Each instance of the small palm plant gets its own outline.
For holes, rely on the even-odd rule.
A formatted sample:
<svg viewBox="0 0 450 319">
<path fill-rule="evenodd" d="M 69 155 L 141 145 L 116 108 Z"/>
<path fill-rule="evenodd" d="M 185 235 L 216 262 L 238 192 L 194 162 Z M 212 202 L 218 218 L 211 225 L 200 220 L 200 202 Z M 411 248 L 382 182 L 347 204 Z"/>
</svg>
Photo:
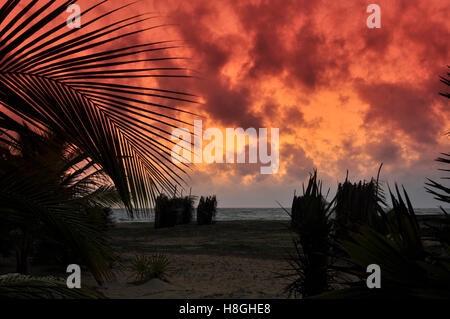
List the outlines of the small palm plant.
<svg viewBox="0 0 450 319">
<path fill-rule="evenodd" d="M 294 278 L 294 281 L 284 289 L 291 295 L 300 295 L 305 298 L 322 293 L 328 289 L 329 281 L 329 267 L 330 239 L 332 228 L 332 224 L 330 217 L 334 200 L 328 204 L 322 194 L 322 184 L 317 178 L 317 170 L 310 176 L 306 190 L 304 187 L 302 196 L 294 196 L 291 212 L 291 225 L 298 238 L 294 240 L 296 254 L 292 256 L 289 260 L 292 272 L 281 277 Z"/>
<path fill-rule="evenodd" d="M 150 268 L 150 263 L 149 258 L 145 255 L 135 255 L 134 259 L 128 269 L 131 273 L 131 276 L 135 277 L 134 278 L 136 283 L 143 283 L 149 280 Z"/>
<path fill-rule="evenodd" d="M 152 279 L 158 278 L 162 280 L 167 281 L 167 273 L 169 265 L 170 264 L 168 259 L 165 255 L 161 254 L 155 254 L 151 256 L 143 255 L 136 255 L 134 259 L 128 269 L 134 279 L 136 284 L 142 284 Z"/>
<path fill-rule="evenodd" d="M 157 278 L 164 281 L 168 281 L 167 278 L 167 273 L 169 269 L 170 263 L 168 257 L 163 254 L 153 254 L 150 259 L 150 277 L 153 278 Z"/>
</svg>

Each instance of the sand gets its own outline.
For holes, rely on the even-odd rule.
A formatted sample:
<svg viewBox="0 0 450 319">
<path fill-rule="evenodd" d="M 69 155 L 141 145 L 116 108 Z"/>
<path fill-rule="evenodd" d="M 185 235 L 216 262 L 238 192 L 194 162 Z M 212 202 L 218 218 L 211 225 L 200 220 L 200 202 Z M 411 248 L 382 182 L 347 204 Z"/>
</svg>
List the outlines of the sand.
<svg viewBox="0 0 450 319">
<path fill-rule="evenodd" d="M 210 226 L 186 225 L 179 225 L 173 228 L 154 229 L 152 224 L 142 223 L 130 223 L 118 224 L 110 233 L 116 251 L 122 260 L 121 267 L 114 268 L 116 277 L 98 289 L 110 298 L 129 298 L 133 299 L 152 298 L 270 298 L 287 298 L 283 290 L 287 283 L 285 279 L 277 278 L 280 273 L 284 273 L 288 266 L 286 259 L 292 248 L 292 234 L 287 228 L 287 222 L 253 221 L 243 222 L 219 222 Z M 170 263 L 167 274 L 168 283 L 156 278 L 140 285 L 132 283 L 134 279 L 128 268 L 136 255 L 151 255 L 155 253 L 162 253 L 167 257 Z M 84 281 L 90 285 L 96 285 L 91 277 Z"/>
<path fill-rule="evenodd" d="M 277 278 L 275 272 L 287 266 L 285 260 L 275 259 L 267 259 L 230 256 L 196 255 L 166 254 L 171 263 L 167 275 L 169 283 L 158 279 L 153 279 L 146 283 L 138 285 L 131 283 L 130 274 L 127 270 L 118 274 L 116 279 L 106 283 L 100 290 L 107 298 L 136 299 L 199 298 L 286 298 L 283 289 L 285 285 L 282 279 Z M 90 284 L 94 284 L 91 280 Z"/>
<path fill-rule="evenodd" d="M 150 299 L 229 298 L 285 298 L 289 297 L 283 290 L 290 281 L 277 276 L 290 272 L 287 257 L 293 252 L 293 233 L 289 231 L 287 222 L 271 221 L 237 221 L 233 222 L 220 222 L 209 226 L 187 225 L 178 225 L 172 228 L 156 229 L 149 223 L 129 223 L 119 224 L 109 232 L 114 250 L 121 260 L 114 268 L 115 277 L 100 287 L 85 270 L 82 274 L 82 285 L 97 287 L 106 297 L 128 299 Z M 170 264 L 166 275 L 168 283 L 157 278 L 142 284 L 133 284 L 134 278 L 128 269 L 135 257 L 143 255 L 150 256 L 156 253 L 163 254 L 168 258 Z M 39 275 L 59 273 L 61 277 L 67 276 L 60 265 L 50 266 L 32 266 L 33 274 Z M 14 272 L 14 258 L 0 259 L 0 273 Z M 437 243 L 425 239 L 424 244 L 431 250 Z"/>
</svg>

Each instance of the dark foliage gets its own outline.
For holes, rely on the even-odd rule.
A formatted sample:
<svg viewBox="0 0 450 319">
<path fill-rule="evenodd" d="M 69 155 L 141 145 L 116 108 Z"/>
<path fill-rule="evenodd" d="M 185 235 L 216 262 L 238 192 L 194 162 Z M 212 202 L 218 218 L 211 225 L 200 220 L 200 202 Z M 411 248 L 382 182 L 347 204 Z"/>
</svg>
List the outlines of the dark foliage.
<svg viewBox="0 0 450 319">
<path fill-rule="evenodd" d="M 390 192 L 393 208 L 386 219 L 382 219 L 384 228 L 388 230 L 387 234 L 381 233 L 366 225 L 360 226 L 357 232 L 351 233 L 349 239 L 341 241 L 341 247 L 348 257 L 349 267 L 334 267 L 338 270 L 345 272 L 356 277 L 359 281 L 351 283 L 348 288 L 325 294 L 321 297 L 336 298 L 387 298 L 391 299 L 402 298 L 441 298 L 446 299 L 450 297 L 449 287 L 450 283 L 450 260 L 428 253 L 424 248 L 420 236 L 420 231 L 413 207 L 405 190 L 403 190 L 404 200 L 396 185 L 396 195 Z M 366 284 L 367 273 L 365 268 L 371 264 L 378 264 L 382 271 L 381 289 L 367 289 Z"/>
<path fill-rule="evenodd" d="M 81 153 L 75 148 L 71 148 L 56 135 L 42 135 L 4 115 L 0 117 L 0 125 L 9 131 L 0 132 L 0 199 L 2 203 L 0 210 L 1 237 L 6 250 L 15 253 L 18 273 L 28 274 L 30 257 L 38 256 L 42 251 L 41 258 L 55 253 L 53 258 L 62 262 L 69 260 L 87 266 L 97 280 L 101 281 L 110 276 L 110 268 L 113 256 L 106 237 L 106 225 L 105 207 L 120 204 L 120 198 L 113 187 L 104 185 L 104 172 L 97 168 Z"/>
<path fill-rule="evenodd" d="M 291 212 L 291 227 L 297 233 L 298 237 L 294 242 L 296 250 L 296 254 L 291 257 L 289 261 L 293 272 L 283 277 L 294 277 L 294 281 L 286 287 L 286 291 L 290 294 L 299 295 L 303 297 L 307 297 L 319 294 L 327 290 L 329 275 L 328 268 L 330 248 L 330 239 L 332 228 L 332 224 L 330 217 L 333 201 L 328 204 L 322 194 L 322 187 L 321 182 L 317 180 L 317 172 L 315 171 L 310 177 L 307 188 L 303 188 L 303 194 L 300 196 L 294 196 Z"/>
<path fill-rule="evenodd" d="M 446 204 L 450 204 L 450 186 L 430 179 L 429 178 L 425 188 L 434 198 Z M 437 238 L 448 247 L 450 246 L 450 215 L 442 206 L 441 209 L 445 216 L 441 219 L 436 221 L 439 226 L 435 227 L 431 227 L 434 231 Z M 450 153 L 441 153 L 442 156 L 437 158 L 436 161 L 446 165 L 446 167 L 439 170 L 448 174 L 450 171 L 449 164 L 450 166 Z M 448 86 L 450 86 L 450 73 L 447 73 L 447 78 L 441 77 L 441 81 Z M 450 98 L 450 93 L 439 93 L 446 98 Z M 442 176 L 442 179 L 448 181 L 450 178 L 450 176 Z M 448 131 L 446 135 L 450 136 L 450 131 Z"/>
<path fill-rule="evenodd" d="M 129 268 L 131 275 L 134 279 L 136 284 L 142 284 L 152 279 L 157 278 L 167 282 L 167 273 L 169 265 L 170 265 L 169 260 L 165 255 L 161 254 L 153 254 L 152 256 L 140 255 L 136 255 Z"/>
<path fill-rule="evenodd" d="M 172 199 L 173 204 L 175 207 L 177 217 L 176 220 L 176 224 L 188 224 L 192 222 L 194 207 L 194 203 L 195 197 L 191 196 L 187 196 L 183 197 L 176 197 Z"/>
<path fill-rule="evenodd" d="M 347 177 L 344 183 L 339 183 L 336 196 L 335 216 L 336 228 L 336 235 L 340 237 L 345 236 L 346 231 L 355 231 L 359 225 L 367 225 L 375 229 L 380 230 L 381 220 L 384 216 L 384 211 L 381 205 L 385 203 L 377 181 L 373 179 L 369 182 L 363 181 L 356 183 L 351 183 Z"/>
<path fill-rule="evenodd" d="M 172 227 L 178 224 L 187 224 L 191 223 L 194 208 L 193 205 L 195 197 L 194 196 L 176 197 L 170 198 L 163 194 L 161 194 L 156 198 L 155 213 L 155 228 Z"/>
<path fill-rule="evenodd" d="M 440 78 L 442 83 L 443 83 L 448 86 L 450 86 L 450 73 L 447 73 L 447 78 L 443 77 Z M 447 98 L 450 98 L 450 93 L 441 93 L 439 94 Z M 450 65 L 448 68 L 450 69 Z"/>
<path fill-rule="evenodd" d="M 94 1 L 81 12 L 82 23 L 80 28 L 68 28 L 66 10 L 75 0 L 53 1 L 2 1 L 0 5 L 0 113 L 13 114 L 33 127 L 56 134 L 85 154 L 110 177 L 130 214 L 137 213 L 149 213 L 157 193 L 164 191 L 171 193 L 176 185 L 182 185 L 186 166 L 173 163 L 170 155 L 171 127 L 190 126 L 189 122 L 182 120 L 179 114 L 193 114 L 180 108 L 184 105 L 195 103 L 193 95 L 164 88 L 157 84 L 159 79 L 177 79 L 190 77 L 187 70 L 172 65 L 183 58 L 173 57 L 165 53 L 176 47 L 172 41 L 157 41 L 139 42 L 142 38 L 151 39 L 151 31 L 164 25 L 154 23 L 156 17 L 151 12 L 140 12 L 136 15 L 124 17 L 122 13 L 137 2 L 132 2 L 111 8 L 105 0 Z M 140 86 L 141 79 L 151 79 L 154 87 Z"/>
<path fill-rule="evenodd" d="M 155 210 L 155 221 L 154 226 L 155 228 L 172 227 L 176 225 L 177 219 L 177 212 L 174 203 L 170 198 L 163 194 L 161 194 L 156 198 L 154 212 Z"/>
<path fill-rule="evenodd" d="M 201 197 L 197 208 L 197 224 L 200 225 L 209 225 L 214 223 L 215 219 L 216 212 L 217 206 L 217 200 L 215 195 L 213 196 Z"/>
<path fill-rule="evenodd" d="M 435 197 L 434 198 L 444 203 L 450 203 L 450 187 L 447 186 L 441 183 L 428 179 L 426 190 L 431 194 Z M 450 165 L 450 153 L 442 153 L 442 157 L 437 158 L 436 161 L 448 165 Z M 439 170 L 446 172 L 450 172 L 450 169 L 447 168 L 443 169 L 445 168 Z M 450 179 L 450 177 L 446 176 L 442 178 L 446 180 Z"/>
</svg>

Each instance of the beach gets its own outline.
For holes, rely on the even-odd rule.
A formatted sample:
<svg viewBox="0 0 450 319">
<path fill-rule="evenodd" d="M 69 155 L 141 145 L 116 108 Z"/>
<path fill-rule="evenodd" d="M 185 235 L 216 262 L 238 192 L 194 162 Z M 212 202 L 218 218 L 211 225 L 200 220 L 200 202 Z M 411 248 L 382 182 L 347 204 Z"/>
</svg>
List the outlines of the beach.
<svg viewBox="0 0 450 319">
<path fill-rule="evenodd" d="M 199 226 L 194 224 L 177 226 L 172 228 L 154 229 L 152 223 L 127 223 L 117 224 L 110 232 L 114 247 L 121 259 L 120 265 L 116 266 L 115 278 L 98 289 L 110 298 L 130 298 L 134 299 L 145 298 L 287 298 L 283 290 L 287 282 L 276 277 L 288 267 L 286 260 L 292 250 L 292 234 L 288 229 L 288 223 L 277 221 L 236 221 L 234 222 L 218 222 L 212 225 Z M 135 256 L 141 254 L 150 254 L 163 253 L 170 262 L 167 275 L 167 282 L 155 278 L 144 284 L 135 284 L 127 268 Z M 95 285 L 95 282 L 89 279 L 89 284 Z"/>
<path fill-rule="evenodd" d="M 159 229 L 155 229 L 153 223 L 117 223 L 107 232 L 117 257 L 117 261 L 113 266 L 113 277 L 99 286 L 86 268 L 82 272 L 82 285 L 94 287 L 108 298 L 119 299 L 213 299 L 230 298 L 277 299 L 290 297 L 284 290 L 290 279 L 280 278 L 280 275 L 290 273 L 288 259 L 294 248 L 293 241 L 295 236 L 289 229 L 289 221 L 240 220 L 242 221 L 219 221 L 214 224 L 200 226 L 194 223 Z M 152 279 L 144 283 L 137 283 L 129 268 L 136 256 L 151 256 L 159 253 L 167 257 L 169 264 L 166 275 L 166 280 Z M 33 264 L 31 275 L 51 275 L 63 278 L 68 277 L 61 266 L 44 264 Z M 15 265 L 14 258 L 0 258 L 0 273 L 13 273 Z M 417 219 L 423 225 L 432 219 L 422 216 Z M 436 244 L 425 241 L 427 246 Z"/>
<path fill-rule="evenodd" d="M 198 298 L 287 298 L 283 290 L 287 283 L 284 279 L 276 278 L 289 267 L 286 259 L 292 251 L 293 234 L 288 228 L 289 223 L 285 221 L 221 221 L 211 225 L 178 225 L 174 227 L 155 229 L 153 223 L 117 223 L 108 232 L 114 251 L 117 255 L 117 261 L 113 266 L 114 277 L 99 286 L 87 270 L 83 267 L 81 279 L 82 285 L 95 287 L 108 298 L 133 299 Z M 162 254 L 170 261 L 165 281 L 155 278 L 143 284 L 136 284 L 129 267 L 136 256 L 149 255 Z M 33 275 L 50 275 L 64 278 L 68 276 L 63 265 L 38 264 L 34 262 L 30 270 Z M 0 273 L 15 273 L 15 260 L 13 255 L 8 258 L 0 258 Z"/>
<path fill-rule="evenodd" d="M 170 228 L 154 229 L 152 223 L 119 223 L 109 232 L 115 249 L 121 260 L 121 265 L 114 268 L 116 277 L 98 289 L 108 298 L 141 299 L 176 299 L 231 298 L 276 299 L 290 297 L 283 290 L 290 281 L 278 276 L 291 272 L 287 260 L 294 251 L 293 240 L 295 236 L 289 229 L 289 222 L 285 221 L 219 221 L 212 225 L 199 226 L 195 224 L 179 225 Z M 167 277 L 168 283 L 155 278 L 144 284 L 134 284 L 132 276 L 127 269 L 135 256 L 142 254 L 150 255 L 162 252 L 169 260 L 170 264 Z M 430 218 L 418 217 L 420 224 L 426 223 Z M 89 284 L 96 285 L 91 278 Z"/>
</svg>

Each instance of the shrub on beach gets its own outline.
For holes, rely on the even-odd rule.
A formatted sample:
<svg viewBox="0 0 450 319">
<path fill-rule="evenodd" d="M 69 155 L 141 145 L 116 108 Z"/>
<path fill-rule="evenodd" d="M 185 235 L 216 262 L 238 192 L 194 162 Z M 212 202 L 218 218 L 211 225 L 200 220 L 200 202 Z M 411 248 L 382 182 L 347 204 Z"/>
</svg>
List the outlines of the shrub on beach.
<svg viewBox="0 0 450 319">
<path fill-rule="evenodd" d="M 347 177 L 344 183 L 339 183 L 336 195 L 335 215 L 336 229 L 337 235 L 341 237 L 348 231 L 355 231 L 358 225 L 367 225 L 375 229 L 380 230 L 381 217 L 385 214 L 380 204 L 384 204 L 384 199 L 382 194 L 379 190 L 379 182 L 373 179 L 369 182 L 350 183 Z"/>
<path fill-rule="evenodd" d="M 155 228 L 172 227 L 176 225 L 176 213 L 173 200 L 169 198 L 164 194 L 160 194 L 155 201 L 155 222 L 154 224 Z"/>
<path fill-rule="evenodd" d="M 286 291 L 294 295 L 301 295 L 304 297 L 320 294 L 328 289 L 328 256 L 330 248 L 330 238 L 332 226 L 330 218 L 333 202 L 327 204 L 322 194 L 322 187 L 321 182 L 317 180 L 317 172 L 316 171 L 310 177 L 306 190 L 303 190 L 303 195 L 299 196 L 294 196 L 291 212 L 292 221 L 291 222 L 292 229 L 298 234 L 298 238 L 294 240 L 296 252 L 289 260 L 290 265 L 293 272 L 282 277 L 294 278 L 293 282 L 286 287 Z"/>
<path fill-rule="evenodd" d="M 192 221 L 194 206 L 194 196 L 176 197 L 170 198 L 163 194 L 161 194 L 156 198 L 155 205 L 155 228 L 172 227 L 178 224 L 188 224 Z"/>
<path fill-rule="evenodd" d="M 214 196 L 202 197 L 204 196 L 201 197 L 197 208 L 197 224 L 200 225 L 208 225 L 214 223 L 215 216 L 217 207 L 217 200 L 215 194 Z"/>
<path fill-rule="evenodd" d="M 183 212 L 182 217 L 183 215 L 182 223 L 184 224 L 188 224 L 192 222 L 194 210 L 194 203 L 195 197 L 191 196 L 187 196 L 183 198 Z"/>
<path fill-rule="evenodd" d="M 191 196 L 180 197 L 174 198 L 172 199 L 175 209 L 177 217 L 176 218 L 176 224 L 188 224 L 192 222 L 194 207 L 194 201 L 195 197 L 190 195 Z"/>
</svg>

